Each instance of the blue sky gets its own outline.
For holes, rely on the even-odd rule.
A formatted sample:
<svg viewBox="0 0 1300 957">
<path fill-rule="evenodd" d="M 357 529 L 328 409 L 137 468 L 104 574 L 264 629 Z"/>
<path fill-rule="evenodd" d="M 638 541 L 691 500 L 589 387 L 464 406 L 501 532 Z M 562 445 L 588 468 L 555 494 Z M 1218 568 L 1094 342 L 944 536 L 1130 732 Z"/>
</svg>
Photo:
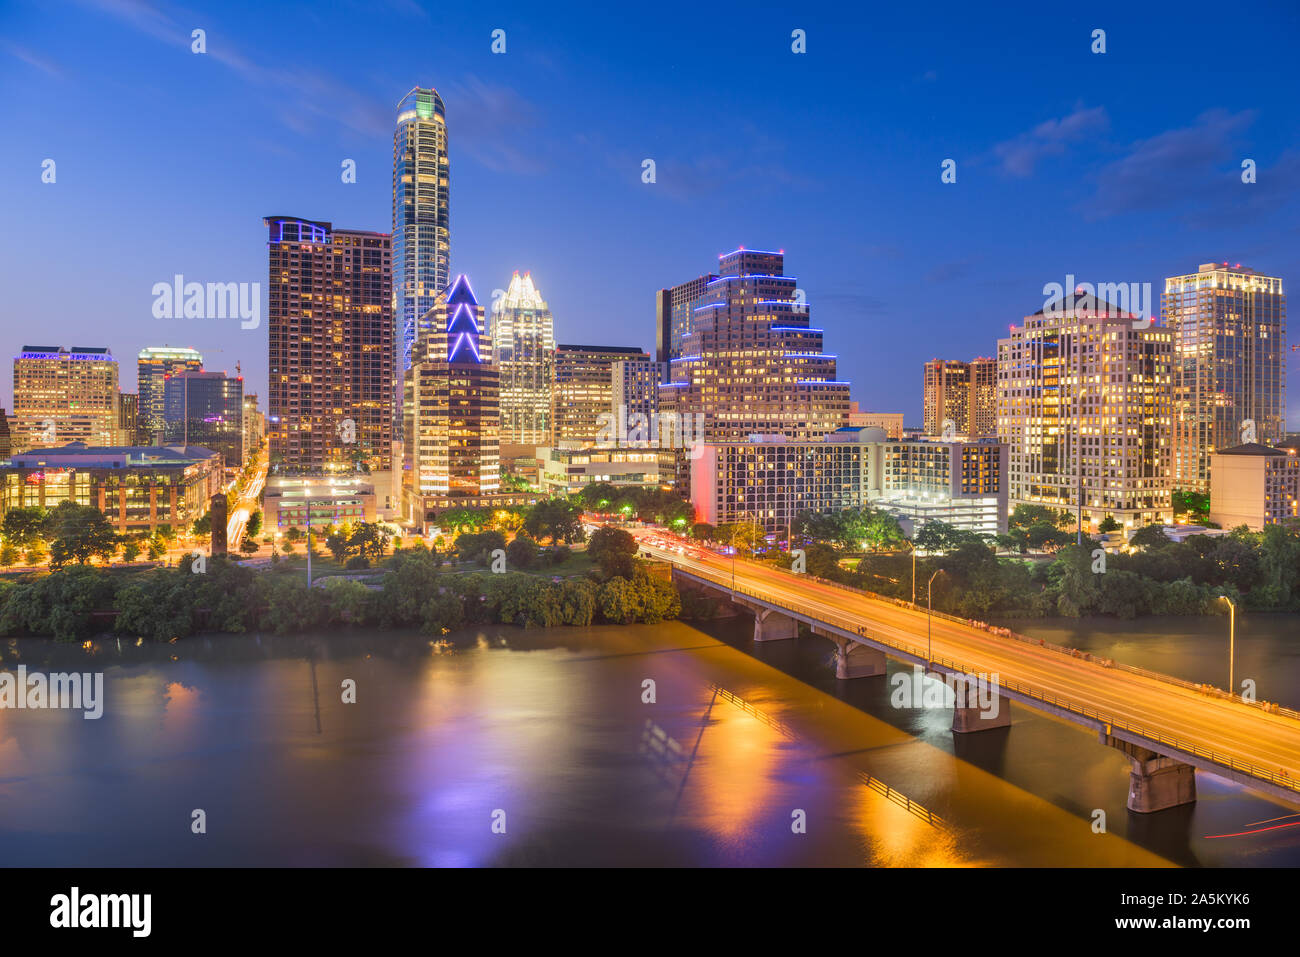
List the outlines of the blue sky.
<svg viewBox="0 0 1300 957">
<path fill-rule="evenodd" d="M 1246 14 L 1220 4 L 1091 4 L 1085 14 L 1066 4 L 982 5 L 937 3 L 850 9 L 845 5 L 610 5 L 598 14 L 569 4 L 418 4 L 414 1 L 168 5 L 120 0 L 9 2 L 0 9 L 0 252 L 5 349 L 31 344 L 108 345 L 123 364 L 123 389 L 134 387 L 134 354 L 144 345 L 194 345 L 215 369 L 241 364 L 250 389 L 265 393 L 266 333 L 231 320 L 154 319 L 151 288 L 178 273 L 193 281 L 266 283 L 264 214 L 285 214 L 389 232 L 394 106 L 412 85 L 435 86 L 446 100 L 451 152 L 451 260 L 483 298 L 527 268 L 554 311 L 559 341 L 653 346 L 654 291 L 711 269 L 719 253 L 740 246 L 782 249 L 858 401 L 920 423 L 922 362 L 991 354 L 1009 325 L 1042 306 L 1045 282 L 1153 282 L 1209 261 L 1241 262 L 1295 284 L 1300 277 L 1299 6 L 1262 2 Z M 1300 428 L 1300 380 L 1291 375 L 1291 428 Z M 1241 159 L 1257 161 L 1258 183 L 1241 184 Z M 806 30 L 807 54 L 791 53 L 791 30 Z M 206 30 L 207 54 L 191 53 L 192 29 Z M 642 159 L 656 160 L 657 183 L 641 183 Z M 957 183 L 940 183 L 945 158 L 957 160 Z M 342 160 L 356 160 L 357 183 L 341 183 Z M 491 32 L 506 30 L 506 54 L 491 53 Z M 56 160 L 57 182 L 41 183 L 43 159 Z M 1106 54 L 1089 51 L 1096 28 L 1106 30 Z M 11 409 L 10 375 L 0 393 Z"/>
</svg>

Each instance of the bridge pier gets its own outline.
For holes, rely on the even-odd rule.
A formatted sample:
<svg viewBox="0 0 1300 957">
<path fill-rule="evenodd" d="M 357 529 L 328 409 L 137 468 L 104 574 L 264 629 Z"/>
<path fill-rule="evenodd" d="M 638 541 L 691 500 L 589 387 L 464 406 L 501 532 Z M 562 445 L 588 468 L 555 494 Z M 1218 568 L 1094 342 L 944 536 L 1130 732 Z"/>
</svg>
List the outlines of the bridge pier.
<svg viewBox="0 0 1300 957">
<path fill-rule="evenodd" d="M 1150 813 L 1181 805 L 1194 803 L 1196 799 L 1195 768 L 1191 765 L 1163 755 L 1144 747 L 1107 735 L 1104 730 L 1101 734 L 1101 742 L 1122 751 L 1132 762 L 1127 808 L 1138 813 Z"/>
<path fill-rule="evenodd" d="M 1010 699 L 999 692 L 995 677 L 992 683 L 985 677 L 974 675 L 955 675 L 953 682 L 955 696 L 952 729 L 954 733 L 968 733 L 1010 727 Z"/>
<path fill-rule="evenodd" d="M 758 607 L 752 609 L 755 615 L 754 638 L 756 642 L 792 639 L 798 637 L 799 624 L 797 620 L 770 609 Z"/>
<path fill-rule="evenodd" d="M 886 657 L 883 652 L 834 634 L 828 634 L 815 628 L 813 632 L 833 640 L 835 647 L 836 679 L 849 679 L 885 675 L 887 670 Z"/>
</svg>

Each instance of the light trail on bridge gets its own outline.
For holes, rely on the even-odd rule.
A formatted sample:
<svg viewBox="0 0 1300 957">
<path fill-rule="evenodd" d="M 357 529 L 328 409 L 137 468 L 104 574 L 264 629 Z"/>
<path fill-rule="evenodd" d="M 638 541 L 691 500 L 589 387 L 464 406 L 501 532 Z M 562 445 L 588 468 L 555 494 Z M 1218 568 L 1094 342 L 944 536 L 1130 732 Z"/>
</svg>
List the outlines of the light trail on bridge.
<svg viewBox="0 0 1300 957">
<path fill-rule="evenodd" d="M 1225 696 L 1208 694 L 1173 678 L 1117 668 L 1018 639 L 996 635 L 980 627 L 936 615 L 931 618 L 933 660 L 966 672 L 998 675 L 1003 691 L 1015 691 L 1051 705 L 1043 709 L 1093 727 L 1103 723 L 1148 739 L 1154 749 L 1177 758 L 1180 752 L 1219 766 L 1225 777 L 1244 775 L 1268 787 L 1262 789 L 1273 797 L 1300 805 L 1300 720 Z M 868 638 L 926 660 L 926 611 L 760 563 L 719 555 L 691 545 L 668 547 L 654 543 L 664 535 L 658 530 L 632 529 L 642 550 L 726 591 L 734 587 L 736 592 L 855 633 L 865 626 Z"/>
</svg>

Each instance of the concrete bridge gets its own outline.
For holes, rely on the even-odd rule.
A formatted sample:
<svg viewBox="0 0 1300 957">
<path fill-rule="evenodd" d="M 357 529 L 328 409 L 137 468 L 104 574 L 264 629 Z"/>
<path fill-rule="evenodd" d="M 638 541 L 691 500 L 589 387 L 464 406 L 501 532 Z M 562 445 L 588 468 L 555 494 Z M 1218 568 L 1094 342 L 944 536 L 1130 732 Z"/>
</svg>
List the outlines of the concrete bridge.
<svg viewBox="0 0 1300 957">
<path fill-rule="evenodd" d="M 852 679 L 885 675 L 887 657 L 919 665 L 958 689 L 952 730 L 965 734 L 1009 726 L 1011 700 L 1094 731 L 1101 743 L 1121 750 L 1131 761 L 1128 809 L 1144 814 L 1196 801 L 1196 768 L 1243 785 L 1289 805 L 1300 806 L 1300 714 L 1262 702 L 1249 702 L 1225 692 L 1107 661 L 936 612 L 928 622 L 925 609 L 766 565 L 723 557 L 694 547 L 682 553 L 650 544 L 642 532 L 641 549 L 651 557 L 672 563 L 674 580 L 719 592 L 753 613 L 755 641 L 796 639 L 802 626 L 834 643 L 837 678 Z M 998 707 L 981 706 L 972 690 L 980 680 L 995 690 Z"/>
</svg>

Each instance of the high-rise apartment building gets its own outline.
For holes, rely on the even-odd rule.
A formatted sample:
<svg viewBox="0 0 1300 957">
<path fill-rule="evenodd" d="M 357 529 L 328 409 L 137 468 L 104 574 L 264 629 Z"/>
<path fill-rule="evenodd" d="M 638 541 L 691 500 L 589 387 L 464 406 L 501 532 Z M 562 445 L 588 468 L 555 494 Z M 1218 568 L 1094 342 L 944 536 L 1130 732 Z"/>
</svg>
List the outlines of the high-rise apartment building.
<svg viewBox="0 0 1300 957">
<path fill-rule="evenodd" d="M 560 344 L 556 350 L 552 391 L 552 445 L 569 442 L 585 445 L 594 445 L 604 423 L 613 411 L 613 367 L 618 361 L 633 360 L 649 361 L 649 355 L 639 348 L 607 346 Z"/>
<path fill-rule="evenodd" d="M 500 440 L 503 445 L 544 446 L 550 439 L 551 390 L 555 349 L 553 316 L 528 273 L 521 277 L 516 270 L 505 293 L 493 303 L 490 331 L 496 366 L 500 377 Z"/>
<path fill-rule="evenodd" d="M 363 462 L 373 470 L 390 469 L 396 400 L 394 381 L 394 326 L 392 313 L 391 236 L 383 233 L 336 229 L 329 223 L 273 215 L 263 220 L 269 229 L 269 438 L 271 460 L 310 469 L 348 467 Z"/>
<path fill-rule="evenodd" d="M 185 371 L 168 376 L 164 383 L 164 440 L 168 445 L 205 447 L 222 454 L 225 468 L 236 469 L 242 467 L 244 461 L 243 376 L 229 377 L 222 371 Z"/>
<path fill-rule="evenodd" d="M 981 357 L 969 362 L 937 359 L 926 362 L 924 367 L 923 396 L 924 428 L 927 435 L 941 436 L 947 433 L 972 438 L 996 437 L 997 368 L 996 359 Z"/>
<path fill-rule="evenodd" d="M 111 446 L 118 440 L 118 363 L 107 348 L 74 347 L 70 350 L 55 346 L 24 346 L 20 354 L 15 356 L 13 369 L 14 423 L 11 439 L 16 452 L 79 441 L 94 446 Z"/>
<path fill-rule="evenodd" d="M 434 520 L 437 512 L 457 500 L 466 505 L 486 505 L 499 489 L 499 375 L 493 364 L 492 345 L 485 333 L 483 307 L 479 305 L 466 277 L 461 274 L 437 299 L 413 353 L 414 363 L 407 374 L 410 417 L 404 432 L 411 466 L 404 489 L 408 518 L 422 525 Z"/>
<path fill-rule="evenodd" d="M 667 363 L 681 355 L 681 344 L 691 328 L 692 305 L 704 294 L 707 284 L 719 277 L 715 274 L 706 274 L 673 287 L 659 290 L 656 294 L 656 360 L 661 363 Z"/>
<path fill-rule="evenodd" d="M 200 353 L 190 347 L 143 347 L 137 356 L 138 436 L 141 444 L 152 444 L 160 436 L 165 424 L 164 409 L 164 381 L 167 376 L 186 371 L 202 371 L 203 359 Z"/>
<path fill-rule="evenodd" d="M 755 434 L 782 434 L 794 438 L 817 438 L 845 425 L 849 409 L 849 384 L 836 379 L 836 356 L 823 352 L 823 331 L 810 326 L 808 306 L 797 293 L 795 277 L 783 275 L 783 253 L 739 249 L 719 257 L 718 278 L 706 283 L 704 293 L 694 301 L 690 330 L 683 337 L 682 354 L 671 360 L 670 381 L 660 387 L 660 413 L 702 415 L 705 442 L 740 442 Z"/>
<path fill-rule="evenodd" d="M 1172 332 L 1090 295 L 1075 297 L 1071 305 L 1060 299 L 1014 326 L 998 347 L 998 433 L 1009 446 L 1009 508 L 1027 502 L 1075 512 L 1081 502 L 1084 525 L 1094 525 L 1108 516 L 1131 528 L 1172 521 L 1170 458 L 1172 435 Z"/>
<path fill-rule="evenodd" d="M 393 315 L 397 328 L 397 372 L 409 369 L 420 322 L 430 312 L 438 295 L 445 290 L 450 280 L 448 143 L 444 103 L 435 89 L 415 87 L 398 104 L 394 138 L 392 200 Z"/>
<path fill-rule="evenodd" d="M 1209 491 L 1211 454 L 1249 441 L 1274 446 L 1286 437 L 1286 304 L 1281 278 L 1260 275 L 1250 268 L 1211 263 L 1200 265 L 1197 273 L 1166 278 L 1162 304 L 1163 321 L 1172 334 L 1175 360 L 1173 470 L 1175 488 Z"/>
</svg>

